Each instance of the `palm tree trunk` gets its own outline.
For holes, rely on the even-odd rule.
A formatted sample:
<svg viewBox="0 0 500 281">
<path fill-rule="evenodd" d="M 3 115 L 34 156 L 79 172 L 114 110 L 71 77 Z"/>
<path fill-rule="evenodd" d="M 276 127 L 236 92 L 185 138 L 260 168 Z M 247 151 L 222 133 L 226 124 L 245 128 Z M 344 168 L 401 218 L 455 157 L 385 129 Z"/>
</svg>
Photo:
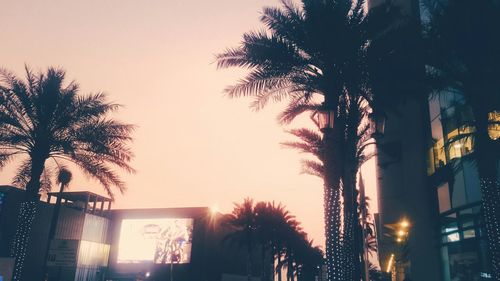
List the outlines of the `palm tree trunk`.
<svg viewBox="0 0 500 281">
<path fill-rule="evenodd" d="M 287 268 L 287 280 L 289 281 L 293 281 L 293 263 L 291 257 L 291 255 L 288 259 Z"/>
<path fill-rule="evenodd" d="M 251 270 L 252 272 L 252 257 L 251 250 L 251 246 L 250 243 L 247 247 L 247 260 L 246 265 L 247 269 L 247 281 L 251 281 L 252 275 Z"/>
<path fill-rule="evenodd" d="M 43 171 L 45 159 L 40 157 L 39 161 L 32 159 L 31 172 L 31 177 L 26 187 L 25 200 L 21 203 L 18 215 L 17 227 L 11 250 L 11 257 L 15 257 L 15 263 L 12 281 L 19 281 L 23 280 L 23 274 L 24 264 L 31 234 L 31 230 L 38 208 L 38 194 L 40 186 L 40 178 Z"/>
<path fill-rule="evenodd" d="M 480 187 L 482 195 L 482 212 L 491 258 L 493 280 L 500 280 L 500 189 L 500 185 L 497 174 L 498 172 L 498 156 L 495 152 L 495 143 L 489 138 L 488 127 L 488 111 L 475 106 L 474 111 L 474 116 L 476 120 L 476 127 L 474 153 L 477 164 L 480 181 Z"/>
<path fill-rule="evenodd" d="M 341 221 L 340 190 L 331 188 L 325 186 L 325 228 L 326 235 L 327 271 L 328 281 L 343 281 L 342 258 L 342 253 L 341 234 L 340 229 Z"/>
<path fill-rule="evenodd" d="M 282 272 L 281 268 L 282 270 L 281 263 L 281 254 L 279 250 L 278 249 L 277 264 L 277 269 L 278 277 L 278 281 L 282 281 Z"/>
<path fill-rule="evenodd" d="M 324 202 L 325 224 L 327 278 L 327 281 L 343 281 L 342 256 L 341 227 L 341 198 L 340 181 L 343 169 L 344 124 L 337 116 L 334 120 L 334 125 L 332 129 L 323 129 L 323 143 L 322 141 L 324 172 Z M 337 109 L 337 102 L 333 101 L 329 95 L 325 95 L 324 107 L 331 109 Z M 338 86 L 337 88 L 334 87 L 327 92 L 335 94 L 341 91 L 342 87 Z"/>
<path fill-rule="evenodd" d="M 357 170 L 353 167 L 346 165 L 347 170 L 343 177 L 344 211 L 344 227 L 343 244 L 344 242 L 343 256 L 344 280 L 349 281 L 354 280 L 359 267 L 359 259 L 357 259 L 359 253 L 354 249 L 359 248 L 355 245 L 357 242 L 355 232 L 356 226 L 360 224 L 357 216 L 356 189 L 356 174 Z M 350 161 L 346 161 L 348 164 Z"/>
<path fill-rule="evenodd" d="M 11 250 L 11 256 L 15 258 L 15 263 L 13 275 L 13 281 L 18 281 L 23 280 L 23 271 L 26 255 L 31 233 L 31 229 L 37 210 L 37 202 L 34 200 L 29 200 L 21 203 L 20 209 L 18 215 L 18 222 L 16 231 L 14 239 Z"/>
<path fill-rule="evenodd" d="M 355 273 L 354 273 L 356 266 L 355 267 L 354 233 L 354 229 L 355 225 L 354 220 L 354 215 L 352 211 L 344 212 L 344 224 L 343 247 L 343 260 L 344 276 L 344 280 L 349 281 L 354 280 Z"/>
<path fill-rule="evenodd" d="M 261 246 L 261 263 L 262 261 L 261 270 L 261 280 L 264 281 L 266 280 L 266 275 L 267 277 L 266 271 L 267 265 L 265 257 L 265 246 L 264 242 Z"/>
</svg>

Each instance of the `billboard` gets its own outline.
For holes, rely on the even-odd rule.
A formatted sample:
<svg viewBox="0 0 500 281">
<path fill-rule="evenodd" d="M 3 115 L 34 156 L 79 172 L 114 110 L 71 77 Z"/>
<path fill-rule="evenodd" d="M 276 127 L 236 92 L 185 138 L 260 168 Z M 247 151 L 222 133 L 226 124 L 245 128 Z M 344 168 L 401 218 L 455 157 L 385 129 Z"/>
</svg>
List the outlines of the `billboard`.
<svg viewBox="0 0 500 281">
<path fill-rule="evenodd" d="M 164 264 L 177 263 L 182 264 L 190 262 L 192 245 L 193 219 L 179 218 L 155 218 L 151 219 L 123 219 L 121 225 L 118 248 L 117 259 L 117 263 L 147 263 Z"/>
</svg>

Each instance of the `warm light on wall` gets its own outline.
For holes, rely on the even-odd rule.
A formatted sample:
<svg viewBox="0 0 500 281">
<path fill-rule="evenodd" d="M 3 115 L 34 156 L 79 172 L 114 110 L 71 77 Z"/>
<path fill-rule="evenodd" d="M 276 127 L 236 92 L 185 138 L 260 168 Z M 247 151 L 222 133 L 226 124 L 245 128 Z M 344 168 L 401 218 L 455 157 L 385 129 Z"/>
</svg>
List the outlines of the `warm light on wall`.
<svg viewBox="0 0 500 281">
<path fill-rule="evenodd" d="M 386 271 L 387 273 L 391 272 L 392 267 L 394 259 L 394 254 L 391 254 L 390 259 L 389 259 Z"/>
<path fill-rule="evenodd" d="M 406 220 L 404 220 L 400 223 L 401 227 L 405 228 L 409 227 L 409 222 Z"/>
</svg>

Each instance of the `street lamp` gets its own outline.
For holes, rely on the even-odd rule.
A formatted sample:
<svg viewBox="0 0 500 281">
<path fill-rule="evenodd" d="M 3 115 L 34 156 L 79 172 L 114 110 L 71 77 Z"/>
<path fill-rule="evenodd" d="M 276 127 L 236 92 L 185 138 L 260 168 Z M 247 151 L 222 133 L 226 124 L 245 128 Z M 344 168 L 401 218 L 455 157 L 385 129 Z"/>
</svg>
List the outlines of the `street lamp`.
<svg viewBox="0 0 500 281">
<path fill-rule="evenodd" d="M 384 135 L 385 131 L 385 125 L 387 117 L 386 117 L 385 113 L 379 110 L 375 109 L 369 115 L 371 131 L 372 132 L 372 136 L 374 139 L 378 139 L 382 137 Z"/>
<path fill-rule="evenodd" d="M 318 125 L 321 131 L 324 132 L 324 130 L 329 129 L 333 129 L 335 117 L 335 112 L 333 109 L 329 108 L 324 104 L 323 104 L 320 109 L 317 110 L 317 119 Z"/>
</svg>

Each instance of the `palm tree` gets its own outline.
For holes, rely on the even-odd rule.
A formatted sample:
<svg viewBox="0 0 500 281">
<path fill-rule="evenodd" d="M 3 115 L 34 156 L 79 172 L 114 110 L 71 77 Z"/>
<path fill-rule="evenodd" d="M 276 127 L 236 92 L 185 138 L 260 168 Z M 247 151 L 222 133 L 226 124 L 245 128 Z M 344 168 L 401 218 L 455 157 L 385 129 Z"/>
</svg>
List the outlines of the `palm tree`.
<svg viewBox="0 0 500 281">
<path fill-rule="evenodd" d="M 285 253 L 284 258 L 280 263 L 281 266 L 286 266 L 287 270 L 287 281 L 294 281 L 297 276 L 297 281 L 306 280 L 315 280 L 315 277 L 319 275 L 321 266 L 324 264 L 323 251 L 318 247 L 313 245 L 313 241 L 307 238 L 307 233 L 295 228 L 290 227 L 285 243 Z"/>
<path fill-rule="evenodd" d="M 26 197 L 20 208 L 17 229 L 11 252 L 16 259 L 13 281 L 21 280 L 23 267 L 31 226 L 36 214 L 38 198 L 41 187 L 41 177 L 48 168 L 45 161 L 62 162 L 71 162 L 89 176 L 98 180 L 109 195 L 113 198 L 113 186 L 123 193 L 126 185 L 112 168 L 117 167 L 127 172 L 134 172 L 129 163 L 133 155 L 129 147 L 133 126 L 109 118 L 109 114 L 117 110 L 121 106 L 106 101 L 106 95 L 102 94 L 78 95 L 78 84 L 73 81 L 64 86 L 65 72 L 60 69 L 50 68 L 44 73 L 35 74 L 26 66 L 26 81 L 6 70 L 0 69 L 0 169 L 15 158 L 21 161 L 15 181 L 25 183 Z"/>
<path fill-rule="evenodd" d="M 232 230 L 224 237 L 223 241 L 227 241 L 236 244 L 241 247 L 244 247 L 246 251 L 247 280 L 250 281 L 252 276 L 252 251 L 256 244 L 256 234 L 257 230 L 256 221 L 255 208 L 253 200 L 249 198 L 245 198 L 243 204 L 236 204 L 231 214 L 225 216 L 223 220 L 223 224 Z"/>
<path fill-rule="evenodd" d="M 304 239 L 299 240 L 298 246 L 296 252 L 296 267 L 297 281 L 301 281 L 316 280 L 315 276 L 319 276 L 321 267 L 324 263 L 323 252 L 318 246 L 313 246 L 313 241 L 306 238 L 308 237 L 304 237 Z"/>
<path fill-rule="evenodd" d="M 255 221 L 257 232 L 256 236 L 261 248 L 260 250 L 261 256 L 261 281 L 269 280 L 269 268 L 272 268 L 270 260 L 268 262 L 269 255 L 272 248 L 272 244 L 275 234 L 275 226 L 277 222 L 274 220 L 273 211 L 270 207 L 270 204 L 266 202 L 258 202 L 255 206 L 254 210 L 255 212 Z"/>
<path fill-rule="evenodd" d="M 60 210 L 62 199 L 62 195 L 69 185 L 69 184 L 72 179 L 72 175 L 71 171 L 66 168 L 65 166 L 61 166 L 58 173 L 57 178 L 57 182 L 59 186 L 59 190 L 55 206 L 53 210 L 52 218 L 51 219 L 48 238 L 47 247 L 44 260 L 47 260 L 48 255 L 51 241 L 54 239 L 56 229 L 59 218 Z M 46 264 L 44 264 L 43 269 L 43 273 L 44 279 L 46 272 Z"/>
<path fill-rule="evenodd" d="M 473 134 L 458 137 L 473 137 L 474 150 L 473 154 L 479 174 L 482 199 L 483 218 L 490 251 L 493 274 L 493 279 L 500 279 L 500 207 L 498 203 L 500 199 L 500 185 L 498 177 L 500 146 L 500 139 L 490 129 L 499 124 L 499 119 L 494 117 L 500 110 L 500 84 L 498 77 L 500 70 L 500 55 L 498 48 L 500 37 L 498 30 L 500 23 L 500 2 L 496 0 L 480 0 L 471 5 L 469 1 L 462 0 L 428 1 L 426 7 L 426 14 L 428 18 L 424 26 L 424 41 L 428 46 L 428 51 L 425 55 L 430 88 L 436 94 L 444 91 L 458 92 L 465 98 L 465 102 L 472 110 L 474 118 L 470 123 L 464 124 L 474 128 Z"/>
<path fill-rule="evenodd" d="M 344 147 L 345 151 L 345 165 L 343 171 L 342 178 L 344 205 L 344 233 L 343 238 L 344 242 L 345 276 L 346 280 L 359 280 L 361 275 L 361 260 L 362 250 L 360 243 L 358 243 L 359 231 L 357 231 L 362 224 L 358 215 L 358 173 L 362 165 L 368 158 L 365 154 L 366 143 L 371 137 L 371 133 L 369 124 L 362 121 L 367 120 L 367 106 L 365 100 L 361 98 L 352 97 L 347 105 L 345 143 Z"/>
<path fill-rule="evenodd" d="M 273 275 L 274 277 L 274 268 L 275 258 L 277 259 L 277 263 L 280 264 L 281 257 L 288 234 L 290 230 L 299 231 L 299 224 L 295 219 L 295 217 L 290 214 L 281 203 L 276 205 L 274 202 L 260 202 L 255 205 L 255 216 L 258 241 L 261 247 L 262 261 L 262 280 L 269 280 L 268 269 L 272 268 Z M 281 269 L 277 273 L 279 281 L 281 280 Z M 271 259 L 267 260 L 269 256 Z"/>
<path fill-rule="evenodd" d="M 326 253 L 329 280 L 343 280 L 341 252 L 342 247 L 340 238 L 341 212 L 340 202 L 341 192 L 340 181 L 344 167 L 344 146 L 345 120 L 341 117 L 349 101 L 357 102 L 359 96 L 370 100 L 366 64 L 366 53 L 370 33 L 373 29 L 370 25 L 371 17 L 365 15 L 363 8 L 366 1 L 352 1 L 348 0 L 332 1 L 302 0 L 301 7 L 295 6 L 292 1 L 282 0 L 282 8 L 264 8 L 261 20 L 266 27 L 267 31 L 249 32 L 244 34 L 242 43 L 236 48 L 231 48 L 216 56 L 218 68 L 239 67 L 249 69 L 249 74 L 234 85 L 227 88 L 226 92 L 230 97 L 253 96 L 256 100 L 251 104 L 256 110 L 264 107 L 270 100 L 275 101 L 289 100 L 289 105 L 279 117 L 281 122 L 291 122 L 295 116 L 316 106 L 317 97 L 324 97 L 323 106 L 337 113 L 333 116 L 335 128 L 324 130 L 323 145 L 323 156 L 324 174 Z"/>
<path fill-rule="evenodd" d="M 359 98 L 356 102 L 352 102 L 348 103 L 348 108 L 345 112 L 346 128 L 344 143 L 344 168 L 342 171 L 342 186 L 344 202 L 343 245 L 343 259 L 344 277 L 348 280 L 359 279 L 361 266 L 360 257 L 362 247 L 356 243 L 361 239 L 356 239 L 356 230 L 360 223 L 357 210 L 358 206 L 357 176 L 361 165 L 371 156 L 365 154 L 365 144 L 371 136 L 370 126 L 365 122 L 367 115 L 367 106 L 363 99 Z M 322 142 L 321 135 L 316 131 L 309 129 L 304 128 L 291 130 L 290 133 L 301 140 L 298 142 L 289 142 L 281 143 L 286 147 L 297 149 L 302 152 L 308 153 L 316 157 L 319 160 L 303 160 L 303 172 L 309 174 L 321 177 L 324 177 L 324 158 L 321 152 L 322 148 Z"/>
</svg>

